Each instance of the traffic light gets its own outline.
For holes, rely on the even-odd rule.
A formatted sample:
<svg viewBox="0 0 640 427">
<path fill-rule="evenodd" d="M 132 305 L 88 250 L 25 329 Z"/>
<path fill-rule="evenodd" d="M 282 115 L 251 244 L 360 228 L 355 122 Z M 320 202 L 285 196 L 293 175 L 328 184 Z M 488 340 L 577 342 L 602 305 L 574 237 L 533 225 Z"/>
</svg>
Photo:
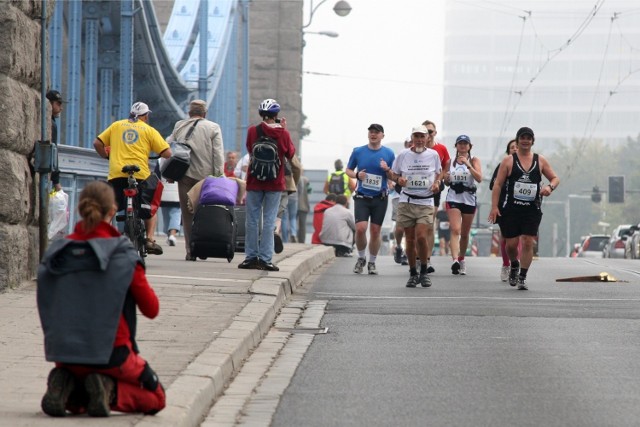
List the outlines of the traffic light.
<svg viewBox="0 0 640 427">
<path fill-rule="evenodd" d="M 608 176 L 608 199 L 609 203 L 624 203 L 625 195 L 624 180 L 624 176 Z"/>
<path fill-rule="evenodd" d="M 601 202 L 602 198 L 602 195 L 600 191 L 598 186 L 594 186 L 592 190 L 591 198 L 592 202 L 597 203 Z"/>
</svg>

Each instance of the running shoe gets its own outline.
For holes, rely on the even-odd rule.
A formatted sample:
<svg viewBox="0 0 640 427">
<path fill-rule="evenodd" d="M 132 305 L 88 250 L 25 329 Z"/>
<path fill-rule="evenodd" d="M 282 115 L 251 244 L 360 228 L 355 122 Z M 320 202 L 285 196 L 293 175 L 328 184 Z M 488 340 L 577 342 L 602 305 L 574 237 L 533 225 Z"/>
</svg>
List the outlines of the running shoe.
<svg viewBox="0 0 640 427">
<path fill-rule="evenodd" d="M 401 264 L 402 262 L 402 258 L 403 252 L 402 247 L 398 246 L 397 246 L 394 251 L 394 262 L 398 264 Z"/>
<path fill-rule="evenodd" d="M 458 262 L 460 266 L 459 273 L 461 275 L 466 275 L 466 264 L 465 260 L 462 260 Z"/>
<path fill-rule="evenodd" d="M 525 282 L 526 278 L 522 277 L 519 277 L 518 280 L 517 290 L 528 290 L 528 288 Z"/>
<path fill-rule="evenodd" d="M 506 265 L 508 266 L 502 266 L 500 276 L 501 281 L 506 283 L 509 277 L 510 266 Z"/>
<path fill-rule="evenodd" d="M 420 274 L 419 277 L 419 281 L 422 287 L 430 287 L 431 285 L 432 284 L 430 279 L 427 274 Z"/>
<path fill-rule="evenodd" d="M 369 275 L 378 275 L 378 274 L 375 263 L 371 262 L 369 262 L 367 266 Z"/>
<path fill-rule="evenodd" d="M 366 264 L 366 259 L 364 258 L 358 258 L 358 259 L 355 265 L 353 272 L 357 274 L 361 274 Z"/>
<path fill-rule="evenodd" d="M 510 267 L 509 278 L 508 278 L 510 287 L 511 286 L 516 286 L 518 283 L 519 267 L 519 263 L 518 265 L 514 267 Z"/>
<path fill-rule="evenodd" d="M 420 276 L 416 274 L 417 275 L 411 275 L 408 281 L 407 282 L 406 287 L 413 288 L 415 288 L 420 281 Z"/>
<path fill-rule="evenodd" d="M 401 265 L 405 266 L 408 265 L 408 259 L 406 253 L 403 251 L 401 259 Z"/>
<path fill-rule="evenodd" d="M 167 239 L 167 244 L 170 246 L 176 246 L 176 237 L 173 235 L 169 235 Z"/>
<path fill-rule="evenodd" d="M 427 274 L 430 274 L 435 272 L 435 270 L 431 263 L 428 263 L 427 270 L 426 269 Z"/>
<path fill-rule="evenodd" d="M 451 267 L 452 273 L 452 274 L 457 275 L 460 273 L 460 264 L 458 261 L 454 261 Z"/>
</svg>

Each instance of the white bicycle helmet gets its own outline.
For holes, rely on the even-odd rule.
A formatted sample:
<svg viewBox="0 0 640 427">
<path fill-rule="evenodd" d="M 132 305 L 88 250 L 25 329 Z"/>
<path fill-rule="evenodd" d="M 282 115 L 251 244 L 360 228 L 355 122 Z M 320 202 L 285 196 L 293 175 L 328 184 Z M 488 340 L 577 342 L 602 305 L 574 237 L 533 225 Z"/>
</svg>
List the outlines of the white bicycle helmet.
<svg viewBox="0 0 640 427">
<path fill-rule="evenodd" d="M 274 115 L 280 112 L 280 106 L 275 99 L 266 99 L 260 103 L 259 108 L 259 113 L 265 113 L 274 114 Z"/>
</svg>

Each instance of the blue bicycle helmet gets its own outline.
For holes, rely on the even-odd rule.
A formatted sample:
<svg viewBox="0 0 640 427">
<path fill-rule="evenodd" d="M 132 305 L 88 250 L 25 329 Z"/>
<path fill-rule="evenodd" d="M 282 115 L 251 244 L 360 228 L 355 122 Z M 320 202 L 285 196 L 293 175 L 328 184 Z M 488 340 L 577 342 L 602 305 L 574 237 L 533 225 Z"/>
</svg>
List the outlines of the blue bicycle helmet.
<svg viewBox="0 0 640 427">
<path fill-rule="evenodd" d="M 280 112 L 280 106 L 275 99 L 266 99 L 260 103 L 259 108 L 258 110 L 260 114 L 266 113 L 271 115 L 275 115 Z"/>
</svg>

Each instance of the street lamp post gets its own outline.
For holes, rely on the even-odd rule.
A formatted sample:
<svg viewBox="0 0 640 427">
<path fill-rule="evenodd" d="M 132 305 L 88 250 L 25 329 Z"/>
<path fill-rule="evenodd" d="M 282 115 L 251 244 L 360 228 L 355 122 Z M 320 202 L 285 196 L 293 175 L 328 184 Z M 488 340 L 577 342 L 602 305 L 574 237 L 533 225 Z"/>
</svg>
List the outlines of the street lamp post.
<svg viewBox="0 0 640 427">
<path fill-rule="evenodd" d="M 339 37 L 339 34 L 337 32 L 329 31 L 316 31 L 318 32 L 310 31 L 304 31 L 304 34 L 312 34 L 321 35 L 333 38 L 335 38 Z"/>
<path fill-rule="evenodd" d="M 341 0 L 335 3 L 333 10 L 339 16 L 343 17 L 348 15 L 352 11 L 351 7 L 348 2 L 344 0 Z M 328 0 L 321 0 L 318 4 L 314 6 L 314 2 L 315 1 L 311 0 L 310 5 L 310 9 L 309 18 L 306 24 L 305 23 L 302 27 L 303 30 L 308 27 L 311 23 L 314 15 L 317 9 Z"/>
<path fill-rule="evenodd" d="M 310 0 L 308 21 L 302 25 L 300 37 L 301 47 L 301 51 L 305 46 L 304 34 L 315 34 L 335 38 L 339 36 L 338 32 L 328 31 L 305 31 L 311 24 L 313 20 L 313 17 L 318 8 L 328 0 L 322 0 L 314 5 L 314 0 Z M 344 0 L 340 0 L 335 3 L 333 9 L 337 16 L 343 17 L 348 16 L 352 9 L 348 2 Z M 300 135 L 302 135 L 302 118 L 300 124 Z M 297 148 L 299 156 L 301 152 L 301 144 Z M 300 118 L 304 117 L 304 114 L 300 110 Z M 300 72 L 304 73 L 303 68 Z"/>
</svg>

